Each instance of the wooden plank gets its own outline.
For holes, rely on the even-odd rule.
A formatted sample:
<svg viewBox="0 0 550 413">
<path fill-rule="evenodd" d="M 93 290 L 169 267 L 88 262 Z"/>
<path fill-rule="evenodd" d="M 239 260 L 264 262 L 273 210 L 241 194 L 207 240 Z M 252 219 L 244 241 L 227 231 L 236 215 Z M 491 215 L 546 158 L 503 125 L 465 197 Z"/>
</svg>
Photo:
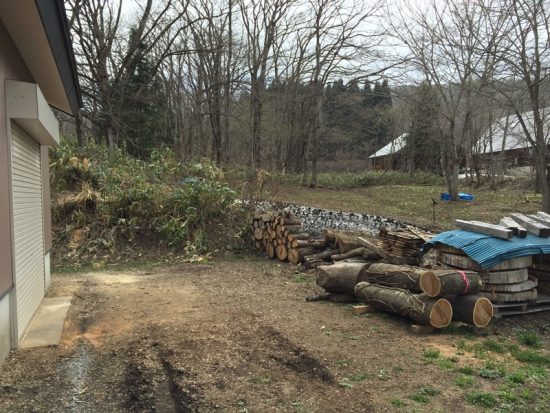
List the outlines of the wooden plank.
<svg viewBox="0 0 550 413">
<path fill-rule="evenodd" d="M 519 282 L 521 283 L 505 284 L 494 284 L 484 283 L 483 286 L 482 291 L 491 292 L 520 292 L 530 290 L 537 287 L 538 283 L 536 277 L 529 277 L 528 281 Z"/>
<path fill-rule="evenodd" d="M 550 221 L 547 220 L 542 218 L 535 214 L 529 214 L 525 216 L 527 216 L 535 221 L 540 223 L 548 227 L 550 227 Z"/>
<path fill-rule="evenodd" d="M 503 217 L 498 224 L 509 229 L 513 230 L 515 235 L 521 238 L 525 238 L 527 236 L 528 232 L 528 231 L 510 217 Z"/>
<path fill-rule="evenodd" d="M 513 220 L 517 222 L 524 227 L 531 233 L 536 236 L 545 238 L 550 236 L 550 227 L 540 223 L 529 217 L 523 214 L 519 213 L 512 213 L 511 216 Z"/>
<path fill-rule="evenodd" d="M 542 211 L 538 211 L 536 215 L 541 218 L 545 220 L 550 222 L 550 214 L 546 213 Z"/>
<path fill-rule="evenodd" d="M 529 272 L 527 268 L 522 268 L 524 269 L 512 270 L 498 271 L 484 272 L 480 272 L 480 275 L 484 284 L 513 284 L 525 282 L 529 279 Z"/>
<path fill-rule="evenodd" d="M 368 304 L 363 304 L 365 305 L 358 305 L 352 306 L 352 310 L 353 314 L 357 315 L 361 315 L 367 313 L 375 312 L 376 310 L 374 307 Z"/>
<path fill-rule="evenodd" d="M 513 238 L 513 231 L 504 227 L 500 226 L 477 221 L 468 221 L 456 219 L 455 224 L 458 228 L 475 232 L 480 233 L 507 240 Z"/>
</svg>

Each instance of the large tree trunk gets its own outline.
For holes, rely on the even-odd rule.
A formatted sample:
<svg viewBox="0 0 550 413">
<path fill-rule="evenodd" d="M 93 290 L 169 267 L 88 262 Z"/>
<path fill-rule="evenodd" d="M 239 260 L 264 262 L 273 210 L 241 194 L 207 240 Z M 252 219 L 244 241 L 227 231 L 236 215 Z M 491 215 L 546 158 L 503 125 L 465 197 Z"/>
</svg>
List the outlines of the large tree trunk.
<svg viewBox="0 0 550 413">
<path fill-rule="evenodd" d="M 420 280 L 420 287 L 424 293 L 431 297 L 435 297 L 447 295 L 457 295 L 476 294 L 481 290 L 482 284 L 481 278 L 477 273 L 472 271 L 452 270 L 423 270 Z"/>
<path fill-rule="evenodd" d="M 328 292 L 333 293 L 342 293 L 353 294 L 359 275 L 368 264 L 366 263 L 357 263 L 341 262 L 333 265 L 320 266 L 316 268 L 317 278 L 317 284 Z"/>
<path fill-rule="evenodd" d="M 467 323 L 479 327 L 485 327 L 491 320 L 493 316 L 493 305 L 489 299 L 476 295 L 464 295 L 462 296 L 456 296 L 448 297 L 448 299 L 451 303 L 453 310 L 453 320 Z"/>
<path fill-rule="evenodd" d="M 374 263 L 365 271 L 360 274 L 358 278 L 358 282 L 364 281 L 373 284 L 405 289 L 418 293 L 422 292 L 420 285 L 420 280 L 422 275 L 425 270 L 417 267 L 395 265 L 383 263 Z"/>
<path fill-rule="evenodd" d="M 442 328 L 448 326 L 452 319 L 453 311 L 450 303 L 445 299 L 435 299 L 423 294 L 414 294 L 402 289 L 374 285 L 367 282 L 359 282 L 355 288 L 355 294 L 357 298 L 382 310 L 397 313 L 407 317 L 418 323 L 423 324 L 430 325 L 436 328 Z"/>
</svg>

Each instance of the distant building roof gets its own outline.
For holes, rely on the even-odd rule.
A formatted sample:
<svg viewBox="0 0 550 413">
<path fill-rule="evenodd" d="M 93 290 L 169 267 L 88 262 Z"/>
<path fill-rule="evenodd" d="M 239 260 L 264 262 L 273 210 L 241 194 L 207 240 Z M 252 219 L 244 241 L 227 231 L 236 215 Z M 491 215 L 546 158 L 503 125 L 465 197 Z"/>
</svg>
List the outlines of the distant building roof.
<svg viewBox="0 0 550 413">
<path fill-rule="evenodd" d="M 498 152 L 517 149 L 524 149 L 532 147 L 527 137 L 517 116 L 514 114 L 500 118 L 494 122 L 487 130 L 482 137 L 478 146 L 478 153 L 483 154 L 485 153 Z M 550 144 L 550 108 L 546 108 L 542 110 L 543 114 L 543 118 L 545 125 L 545 141 Z M 533 111 L 521 113 L 530 135 L 534 137 L 534 132 Z"/>
<path fill-rule="evenodd" d="M 402 150 L 406 145 L 406 138 L 408 135 L 408 133 L 403 133 L 395 139 L 383 147 L 373 154 L 369 156 L 369 159 L 372 159 L 385 156 L 394 154 Z"/>
</svg>

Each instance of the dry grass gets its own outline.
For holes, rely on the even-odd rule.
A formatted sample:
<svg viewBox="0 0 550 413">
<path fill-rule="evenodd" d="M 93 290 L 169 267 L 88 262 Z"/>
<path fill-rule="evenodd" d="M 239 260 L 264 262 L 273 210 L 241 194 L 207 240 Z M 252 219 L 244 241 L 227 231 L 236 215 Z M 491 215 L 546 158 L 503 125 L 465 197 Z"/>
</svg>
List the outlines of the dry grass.
<svg viewBox="0 0 550 413">
<path fill-rule="evenodd" d="M 405 221 L 416 225 L 438 229 L 454 228 L 453 219 L 473 219 L 497 223 L 500 218 L 512 212 L 532 213 L 540 209 L 540 196 L 526 190 L 506 188 L 496 191 L 492 191 L 485 189 L 473 189 L 464 191 L 474 194 L 475 198 L 473 202 L 460 201 L 456 202 L 442 202 L 438 200 L 440 193 L 446 191 L 445 187 L 437 186 L 403 186 L 393 185 L 341 190 L 330 188 L 319 188 L 313 189 L 292 185 L 287 185 L 272 189 L 275 194 L 274 200 L 336 210 L 340 210 L 375 214 Z M 435 223 L 433 219 L 433 204 L 432 199 L 436 199 L 435 212 Z"/>
</svg>

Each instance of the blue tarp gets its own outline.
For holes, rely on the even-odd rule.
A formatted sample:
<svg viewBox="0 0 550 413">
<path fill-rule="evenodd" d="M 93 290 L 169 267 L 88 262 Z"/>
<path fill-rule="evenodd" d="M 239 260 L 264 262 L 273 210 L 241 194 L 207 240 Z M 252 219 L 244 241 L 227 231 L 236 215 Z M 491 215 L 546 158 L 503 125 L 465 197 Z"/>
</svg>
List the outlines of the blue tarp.
<svg viewBox="0 0 550 413">
<path fill-rule="evenodd" d="M 470 194 L 459 192 L 458 195 L 459 200 L 469 201 L 473 201 L 474 200 L 474 196 Z M 442 192 L 444 193 L 440 193 L 440 200 L 445 201 L 451 201 L 451 195 L 447 192 Z"/>
<path fill-rule="evenodd" d="M 426 243 L 423 248 L 423 252 L 426 252 L 438 243 L 444 244 L 464 251 L 471 259 L 475 261 L 483 268 L 488 268 L 498 264 L 505 260 L 525 256 L 541 254 L 550 254 L 550 238 L 543 238 L 528 234 L 526 238 L 513 237 L 512 239 L 508 240 L 497 238 L 487 235 L 464 230 L 454 230 L 441 233 L 436 236 Z"/>
</svg>

